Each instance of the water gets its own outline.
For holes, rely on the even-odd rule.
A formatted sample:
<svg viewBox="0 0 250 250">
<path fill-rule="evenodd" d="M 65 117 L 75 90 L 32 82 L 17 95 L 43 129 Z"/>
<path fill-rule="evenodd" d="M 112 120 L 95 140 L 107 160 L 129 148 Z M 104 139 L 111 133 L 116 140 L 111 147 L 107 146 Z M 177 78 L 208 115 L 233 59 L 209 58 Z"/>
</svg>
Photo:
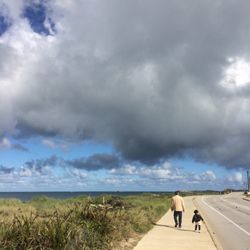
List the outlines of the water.
<svg viewBox="0 0 250 250">
<path fill-rule="evenodd" d="M 0 192 L 0 199 L 7 199 L 14 198 L 19 199 L 22 201 L 27 201 L 35 197 L 44 196 L 45 196 L 58 199 L 65 199 L 80 196 L 89 196 L 94 197 L 102 195 L 107 195 L 121 196 L 136 195 L 140 195 L 148 193 L 157 194 L 169 194 L 169 192 L 108 192 L 102 191 L 104 192 Z"/>
</svg>

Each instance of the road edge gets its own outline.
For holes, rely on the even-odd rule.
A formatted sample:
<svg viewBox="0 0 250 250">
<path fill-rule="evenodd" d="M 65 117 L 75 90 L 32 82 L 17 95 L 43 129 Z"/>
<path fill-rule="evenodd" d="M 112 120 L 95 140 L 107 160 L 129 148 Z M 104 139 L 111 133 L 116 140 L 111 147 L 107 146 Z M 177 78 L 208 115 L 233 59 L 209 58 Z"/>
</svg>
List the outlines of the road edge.
<svg viewBox="0 0 250 250">
<path fill-rule="evenodd" d="M 208 222 L 208 220 L 205 214 L 205 213 L 202 212 L 202 215 L 204 218 L 205 219 L 204 222 L 203 222 L 212 240 L 214 244 L 217 249 L 218 250 L 223 250 L 223 249 L 219 241 L 213 231 L 211 227 Z M 193 197 L 192 200 L 194 205 L 198 208 L 199 208 L 199 210 L 203 211 L 201 207 L 199 206 L 197 201 L 196 200 L 197 197 Z"/>
</svg>

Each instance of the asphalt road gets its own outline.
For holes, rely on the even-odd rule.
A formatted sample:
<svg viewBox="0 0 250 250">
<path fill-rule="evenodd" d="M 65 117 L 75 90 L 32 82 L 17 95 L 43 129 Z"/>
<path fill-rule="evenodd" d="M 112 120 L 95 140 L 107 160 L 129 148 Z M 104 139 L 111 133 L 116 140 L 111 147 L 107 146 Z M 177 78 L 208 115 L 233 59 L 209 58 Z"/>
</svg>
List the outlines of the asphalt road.
<svg viewBox="0 0 250 250">
<path fill-rule="evenodd" d="M 208 223 L 211 229 L 212 229 L 212 233 L 217 239 L 224 250 L 250 250 L 250 201 L 243 200 L 242 193 L 230 193 L 232 194 L 225 195 L 207 196 L 195 199 L 199 208 L 201 213 Z"/>
</svg>

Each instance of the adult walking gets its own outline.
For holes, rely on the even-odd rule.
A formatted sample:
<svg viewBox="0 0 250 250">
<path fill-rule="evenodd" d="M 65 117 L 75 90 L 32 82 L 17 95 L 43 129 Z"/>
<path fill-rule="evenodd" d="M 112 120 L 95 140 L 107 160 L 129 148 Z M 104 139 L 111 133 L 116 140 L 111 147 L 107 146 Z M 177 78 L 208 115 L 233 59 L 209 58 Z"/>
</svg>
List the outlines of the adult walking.
<svg viewBox="0 0 250 250">
<path fill-rule="evenodd" d="M 180 191 L 176 191 L 174 196 L 172 197 L 171 202 L 171 210 L 174 211 L 174 215 L 173 213 L 175 223 L 175 227 L 177 227 L 181 228 L 182 224 L 182 212 L 185 212 L 185 208 L 183 199 L 180 195 Z"/>
</svg>

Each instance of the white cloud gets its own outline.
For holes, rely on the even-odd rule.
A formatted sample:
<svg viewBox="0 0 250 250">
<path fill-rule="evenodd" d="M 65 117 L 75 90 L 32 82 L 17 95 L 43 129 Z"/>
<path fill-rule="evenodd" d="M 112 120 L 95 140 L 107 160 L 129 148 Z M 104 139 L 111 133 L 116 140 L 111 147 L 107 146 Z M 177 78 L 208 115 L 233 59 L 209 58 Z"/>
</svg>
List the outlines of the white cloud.
<svg viewBox="0 0 250 250">
<path fill-rule="evenodd" d="M 150 178 L 161 179 L 165 179 L 172 180 L 181 179 L 184 177 L 182 176 L 177 174 L 175 169 L 168 163 L 165 163 L 161 166 L 155 166 L 151 168 L 147 167 L 141 168 L 140 171 L 140 175 L 144 177 Z"/>
<path fill-rule="evenodd" d="M 189 171 L 179 167 L 173 165 L 168 161 L 167 161 L 151 166 L 125 165 L 121 167 L 116 169 L 112 169 L 109 173 L 112 177 L 110 177 L 111 181 L 114 178 L 117 183 L 117 175 L 121 178 L 129 177 L 134 179 L 139 185 L 148 186 L 153 185 L 166 186 L 168 187 L 172 185 L 175 186 L 177 185 L 181 187 L 186 187 L 189 189 L 194 189 L 198 187 L 202 188 L 207 187 L 218 189 L 222 188 L 224 184 L 225 180 L 218 178 L 214 172 L 210 170 L 195 174 Z"/>
<path fill-rule="evenodd" d="M 125 164 L 123 167 L 119 168 L 114 168 L 109 171 L 109 173 L 113 174 L 122 175 L 133 175 L 137 173 L 137 167 L 129 164 Z"/>
<path fill-rule="evenodd" d="M 228 181 L 236 183 L 243 184 L 244 181 L 243 176 L 241 172 L 236 172 L 231 175 L 227 177 Z"/>
<path fill-rule="evenodd" d="M 123 184 L 121 183 L 124 182 L 120 179 L 116 178 L 107 178 L 102 181 L 102 182 L 106 184 L 117 185 Z"/>
<path fill-rule="evenodd" d="M 241 0 L 236 2 L 223 0 L 221 4 L 209 1 L 186 1 L 181 4 L 177 1 L 124 1 L 123 5 L 115 1 L 45 1 L 57 30 L 53 36 L 45 36 L 34 32 L 30 26 L 28 20 L 20 16 L 23 6 L 30 1 L 2 1 L 9 9 L 9 14 L 13 19 L 12 26 L 0 38 L 0 136 L 7 132 L 15 136 L 57 135 L 77 140 L 91 139 L 111 143 L 124 158 L 149 163 L 156 162 L 161 158 L 188 154 L 200 161 L 215 162 L 228 167 L 248 166 L 249 158 L 248 149 L 250 136 L 249 100 L 250 92 L 247 82 L 249 78 L 249 24 L 248 2 Z M 157 178 L 172 178 L 169 168 L 156 168 L 144 172 Z M 235 90 L 231 91 L 220 86 L 226 76 L 245 89 L 244 93 Z M 227 58 L 235 58 L 236 62 L 229 62 Z M 45 25 L 51 29 L 47 19 Z M 216 22 L 217 32 L 213 32 Z"/>
<path fill-rule="evenodd" d="M 216 180 L 216 176 L 213 171 L 208 170 L 206 171 L 200 175 L 200 176 L 203 182 L 204 181 L 212 182 Z"/>
<path fill-rule="evenodd" d="M 6 15 L 7 13 L 11 19 L 15 20 L 19 19 L 23 9 L 24 0 L 0 0 L 0 10 L 4 10 L 4 14 Z M 8 9 L 5 7 L 8 6 Z"/>
<path fill-rule="evenodd" d="M 11 144 L 10 140 L 4 137 L 4 139 L 3 137 L 0 141 L 0 149 L 7 149 L 11 148 L 12 144 Z"/>
<path fill-rule="evenodd" d="M 238 57 L 234 58 L 229 58 L 228 60 L 230 64 L 225 70 L 224 76 L 224 80 L 220 83 L 226 88 L 228 88 L 232 90 L 234 88 L 244 87 L 245 86 L 250 85 L 250 64 L 246 59 Z"/>
<path fill-rule="evenodd" d="M 100 183 L 106 185 L 123 186 L 130 187 L 128 186 L 133 185 L 137 183 L 138 181 L 138 180 L 131 178 L 127 178 L 125 177 L 121 178 L 113 177 L 111 178 L 107 177 L 109 178 L 104 178 L 99 180 Z"/>
<path fill-rule="evenodd" d="M 64 151 L 67 151 L 69 147 L 65 142 L 61 141 L 56 141 L 49 139 L 42 139 L 42 143 L 43 145 L 52 149 L 56 149 L 58 148 Z"/>
<path fill-rule="evenodd" d="M 32 172 L 31 169 L 30 169 L 23 167 L 22 167 L 19 174 L 21 178 L 22 177 L 31 177 L 32 176 Z"/>
<path fill-rule="evenodd" d="M 80 179 L 86 179 L 88 175 L 87 174 L 87 173 L 81 170 L 77 169 L 73 169 L 70 171 L 72 176 L 75 177 L 79 178 Z"/>
<path fill-rule="evenodd" d="M 148 166 L 134 166 L 129 164 L 125 165 L 120 168 L 110 170 L 109 173 L 115 175 L 124 175 L 124 176 L 128 175 L 140 178 L 144 178 L 162 180 L 160 179 L 167 180 L 179 180 L 184 179 L 186 174 L 182 172 L 177 168 L 172 166 L 168 161 L 166 161 L 161 164 L 154 165 L 150 167 Z"/>
<path fill-rule="evenodd" d="M 56 145 L 54 141 L 46 139 L 43 139 L 42 142 L 44 145 L 52 149 L 56 148 Z"/>
</svg>

